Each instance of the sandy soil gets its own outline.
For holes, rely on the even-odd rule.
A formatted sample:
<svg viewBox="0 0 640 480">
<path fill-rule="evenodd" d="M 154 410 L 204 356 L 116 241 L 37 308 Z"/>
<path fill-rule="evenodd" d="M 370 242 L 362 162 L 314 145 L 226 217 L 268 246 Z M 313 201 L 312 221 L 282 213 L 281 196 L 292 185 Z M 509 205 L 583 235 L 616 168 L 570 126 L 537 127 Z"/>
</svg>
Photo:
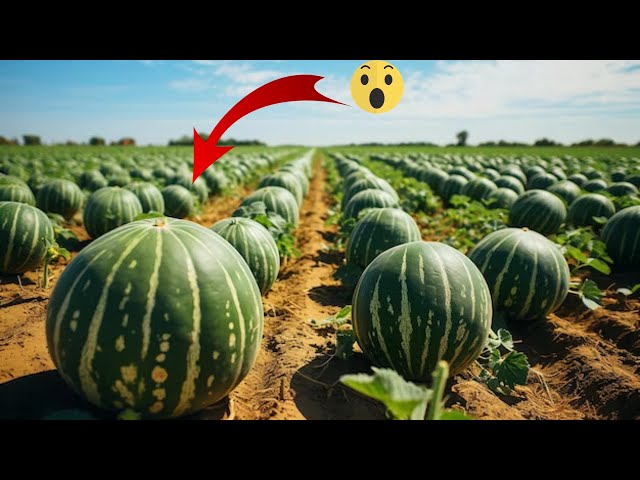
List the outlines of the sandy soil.
<svg viewBox="0 0 640 480">
<path fill-rule="evenodd" d="M 194 418 L 275 419 L 384 419 L 384 411 L 379 405 L 341 386 L 337 381 L 343 373 L 368 372 L 369 364 L 360 353 L 347 360 L 329 359 L 335 348 L 333 331 L 314 330 L 307 322 L 334 314 L 343 306 L 350 303 L 350 294 L 332 276 L 343 260 L 341 256 L 327 250 L 335 235 L 335 227 L 324 225 L 332 199 L 325 191 L 326 173 L 317 163 L 308 195 L 301 209 L 301 221 L 296 233 L 301 256 L 284 266 L 277 282 L 265 298 L 265 331 L 257 363 L 248 376 L 222 405 L 212 407 Z M 519 388 L 513 397 L 498 397 L 475 379 L 478 372 L 471 369 L 449 381 L 450 393 L 448 403 L 481 419 L 640 419 L 640 300 L 620 301 L 612 286 L 604 299 L 604 308 L 591 312 L 572 298 L 546 320 L 512 330 L 519 349 L 527 354 L 533 367 L 528 386 Z M 55 371 L 47 350 L 44 329 L 47 299 L 65 262 L 54 265 L 50 285 L 46 290 L 38 286 L 42 271 L 25 274 L 19 283 L 16 277 L 0 277 L 0 418 L 39 418 L 50 412 L 68 408 L 86 408 L 85 404 L 69 391 Z M 251 185 L 223 198 L 210 202 L 196 221 L 208 227 L 216 221 L 230 215 L 244 196 L 254 189 Z M 615 276 L 598 280 L 602 289 L 612 284 L 627 285 L 629 279 Z M 73 227 L 81 240 L 87 240 L 83 227 Z"/>
</svg>

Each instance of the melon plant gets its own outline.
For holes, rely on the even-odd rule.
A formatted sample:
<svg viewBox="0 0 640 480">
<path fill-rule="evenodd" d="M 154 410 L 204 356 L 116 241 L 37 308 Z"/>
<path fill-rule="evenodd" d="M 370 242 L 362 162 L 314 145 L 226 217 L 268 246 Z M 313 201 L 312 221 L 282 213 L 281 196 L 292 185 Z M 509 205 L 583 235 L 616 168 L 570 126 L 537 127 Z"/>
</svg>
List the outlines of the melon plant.
<svg viewBox="0 0 640 480">
<path fill-rule="evenodd" d="M 197 412 L 221 400 L 241 382 L 255 362 L 263 330 L 263 309 L 259 289 L 247 264 L 237 251 L 216 233 L 193 222 L 168 218 L 153 218 L 130 223 L 107 234 L 93 242 L 76 256 L 62 273 L 52 293 L 47 311 L 46 332 L 49 351 L 56 367 L 68 385 L 77 393 L 96 406 L 113 411 L 131 410 L 146 418 L 178 417 Z"/>
<path fill-rule="evenodd" d="M 143 213 L 140 202 L 134 193 L 120 187 L 103 187 L 90 195 L 87 201 L 83 214 L 84 227 L 91 238 L 95 239 L 116 228 L 124 224 L 131 222 L 139 215 Z"/>
<path fill-rule="evenodd" d="M 284 188 L 276 186 L 269 186 L 258 189 L 248 196 L 242 201 L 241 206 L 248 206 L 255 202 L 262 202 L 267 206 L 267 211 L 271 211 L 281 216 L 290 224 L 297 225 L 299 220 L 299 210 L 297 201 L 293 194 L 288 190 Z"/>
<path fill-rule="evenodd" d="M 45 213 L 33 206 L 24 203 L 7 201 L 1 201 L 0 206 L 0 274 L 20 274 L 37 268 L 42 265 L 49 246 L 53 244 L 55 239 L 52 225 Z"/>
<path fill-rule="evenodd" d="M 362 275 L 356 287 L 353 298 L 352 321 L 358 343 L 369 360 L 377 366 L 393 368 L 406 379 L 426 382 L 439 360 L 444 360 L 449 363 L 452 375 L 462 372 L 477 358 L 485 345 L 492 319 L 491 298 L 487 284 L 478 268 L 466 257 L 454 248 L 442 243 L 418 241 L 397 246 L 382 253 L 371 262 Z"/>
<path fill-rule="evenodd" d="M 580 196 L 570 204 L 568 212 L 567 221 L 576 226 L 588 226 L 599 227 L 600 225 L 594 219 L 594 217 L 603 217 L 608 218 L 615 214 L 615 206 L 611 200 L 603 195 L 595 193 L 588 193 Z"/>
<path fill-rule="evenodd" d="M 280 267 L 280 256 L 277 245 L 271 234 L 263 225 L 252 219 L 240 217 L 234 217 L 220 220 L 210 228 L 230 243 L 244 259 L 249 267 L 263 295 L 270 290 L 278 275 Z"/>
<path fill-rule="evenodd" d="M 616 265 L 634 268 L 640 267 L 640 206 L 631 206 L 621 210 L 608 219 L 601 233 L 601 239 L 605 242 L 608 253 L 614 261 Z"/>
<path fill-rule="evenodd" d="M 344 209 L 343 218 L 346 219 L 353 218 L 357 220 L 360 213 L 361 212 L 369 208 L 375 208 L 398 207 L 397 200 L 391 195 L 383 190 L 375 189 L 367 189 L 360 192 L 353 196 Z"/>
<path fill-rule="evenodd" d="M 164 199 L 160 190 L 156 186 L 151 183 L 145 182 L 135 182 L 124 187 L 128 190 L 134 193 L 140 202 L 144 214 L 153 211 L 164 215 L 165 204 L 164 203 Z"/>
<path fill-rule="evenodd" d="M 192 214 L 195 208 L 193 195 L 184 187 L 180 185 L 169 185 L 161 190 L 165 208 L 164 213 L 168 216 L 179 218 L 184 218 Z"/>
<path fill-rule="evenodd" d="M 36 200 L 38 208 L 47 213 L 56 213 L 61 215 L 67 220 L 71 219 L 81 208 L 84 201 L 84 194 L 78 185 L 71 181 L 63 179 L 54 179 L 46 182 L 39 189 Z"/>
<path fill-rule="evenodd" d="M 526 192 L 517 199 L 513 204 L 509 213 L 509 225 L 513 227 L 527 227 L 544 235 L 549 235 L 557 232 L 561 225 L 565 222 L 567 213 L 566 208 L 562 200 L 555 195 L 547 191 L 534 189 Z"/>
<path fill-rule="evenodd" d="M 494 312 L 505 314 L 507 318 L 518 320 L 531 320 L 544 317 L 558 308 L 566 297 L 569 291 L 570 272 L 565 259 L 558 246 L 540 234 L 526 228 L 505 228 L 491 233 L 481 240 L 468 255 L 484 276 L 490 289 Z"/>
<path fill-rule="evenodd" d="M 0 201 L 7 201 L 23 203 L 33 206 L 36 206 L 36 200 L 30 188 L 26 185 L 14 184 L 0 184 Z"/>
<path fill-rule="evenodd" d="M 364 214 L 356 224 L 349 237 L 346 250 L 346 260 L 348 264 L 357 265 L 364 269 L 381 253 L 395 246 L 421 240 L 421 231 L 411 216 L 402 210 L 394 208 L 380 208 L 371 210 Z"/>
</svg>

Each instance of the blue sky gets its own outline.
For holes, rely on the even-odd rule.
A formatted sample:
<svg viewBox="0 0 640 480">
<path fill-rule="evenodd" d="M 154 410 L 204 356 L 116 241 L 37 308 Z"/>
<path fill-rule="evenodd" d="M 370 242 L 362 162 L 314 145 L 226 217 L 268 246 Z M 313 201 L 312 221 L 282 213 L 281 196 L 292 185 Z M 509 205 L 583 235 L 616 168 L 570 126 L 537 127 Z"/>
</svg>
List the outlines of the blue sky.
<svg viewBox="0 0 640 480">
<path fill-rule="evenodd" d="M 605 137 L 628 143 L 640 142 L 640 61 L 414 61 L 389 59 L 403 74 L 405 85 L 404 97 L 398 106 L 388 113 L 376 115 L 361 111 L 350 98 L 349 81 L 354 71 L 365 59 L 349 61 L 290 60 L 174 61 L 0 61 L 0 135 L 19 138 L 26 133 L 39 134 L 45 142 L 73 140 L 82 142 L 97 134 L 111 140 L 131 135 L 140 144 L 166 144 L 168 139 L 191 133 L 193 128 L 209 132 L 220 118 L 243 96 L 268 81 L 291 74 L 305 73 L 325 76 L 315 87 L 322 93 L 351 107 L 315 102 L 299 102 L 272 106 L 250 114 L 231 127 L 224 136 L 245 139 L 259 139 L 271 144 L 295 143 L 320 146 L 333 144 L 367 142 L 430 141 L 441 144 L 454 142 L 457 131 L 467 129 L 470 143 L 501 139 L 530 142 L 544 136 L 567 143 L 585 139 Z"/>
</svg>

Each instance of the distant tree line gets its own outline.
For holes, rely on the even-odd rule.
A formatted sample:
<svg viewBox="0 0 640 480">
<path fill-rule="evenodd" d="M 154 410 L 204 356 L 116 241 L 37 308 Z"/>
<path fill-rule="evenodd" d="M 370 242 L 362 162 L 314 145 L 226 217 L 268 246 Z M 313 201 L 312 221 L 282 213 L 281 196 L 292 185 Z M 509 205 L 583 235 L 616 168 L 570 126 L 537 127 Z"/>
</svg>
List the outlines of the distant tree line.
<svg viewBox="0 0 640 480">
<path fill-rule="evenodd" d="M 266 146 L 266 143 L 262 142 L 258 140 L 239 140 L 232 138 L 227 139 L 222 139 L 217 142 L 217 145 L 249 146 Z M 185 135 L 176 140 L 170 140 L 168 143 L 169 146 L 193 146 L 193 137 L 191 136 Z M 208 139 L 208 135 L 203 133 L 199 133 L 202 139 L 206 141 Z"/>
</svg>

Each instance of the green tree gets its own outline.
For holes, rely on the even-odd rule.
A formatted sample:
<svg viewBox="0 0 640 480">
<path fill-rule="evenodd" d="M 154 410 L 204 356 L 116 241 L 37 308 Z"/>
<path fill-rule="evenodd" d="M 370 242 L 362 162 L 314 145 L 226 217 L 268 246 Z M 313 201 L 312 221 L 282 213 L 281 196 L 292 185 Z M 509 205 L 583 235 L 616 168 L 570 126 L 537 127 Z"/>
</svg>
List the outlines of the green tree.
<svg viewBox="0 0 640 480">
<path fill-rule="evenodd" d="M 25 134 L 27 135 L 23 135 L 23 139 L 24 145 L 30 145 L 28 146 L 35 145 L 41 145 L 41 140 L 40 136 L 29 134 Z"/>
<path fill-rule="evenodd" d="M 95 137 L 91 137 L 89 141 L 89 144 L 93 146 L 102 146 L 106 144 L 105 139 L 101 137 L 97 137 L 93 136 Z"/>
<path fill-rule="evenodd" d="M 469 134 L 466 130 L 457 133 L 456 135 L 458 142 L 457 141 L 457 146 L 466 146 Z"/>
</svg>

